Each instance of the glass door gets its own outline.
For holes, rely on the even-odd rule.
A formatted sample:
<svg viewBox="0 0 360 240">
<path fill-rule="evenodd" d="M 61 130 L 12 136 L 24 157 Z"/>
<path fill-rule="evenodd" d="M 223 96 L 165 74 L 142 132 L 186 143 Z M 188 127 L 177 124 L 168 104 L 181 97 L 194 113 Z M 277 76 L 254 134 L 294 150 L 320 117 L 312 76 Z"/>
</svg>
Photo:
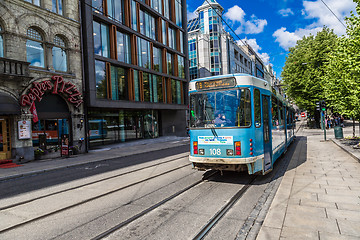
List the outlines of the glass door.
<svg viewBox="0 0 360 240">
<path fill-rule="evenodd" d="M 0 160 L 3 159 L 9 159 L 11 156 L 10 133 L 9 119 L 1 119 L 0 117 Z"/>
</svg>

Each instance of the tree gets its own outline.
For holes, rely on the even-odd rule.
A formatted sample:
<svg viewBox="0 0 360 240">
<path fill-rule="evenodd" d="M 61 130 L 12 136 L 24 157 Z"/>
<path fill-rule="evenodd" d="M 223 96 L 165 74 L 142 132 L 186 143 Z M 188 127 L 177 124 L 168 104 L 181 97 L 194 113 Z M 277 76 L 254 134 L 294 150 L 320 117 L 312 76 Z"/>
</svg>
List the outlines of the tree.
<svg viewBox="0 0 360 240">
<path fill-rule="evenodd" d="M 328 56 L 337 40 L 337 36 L 331 30 L 326 27 L 324 27 L 322 31 L 318 32 L 316 36 L 312 35 L 305 37 L 298 41 L 295 47 L 289 49 L 290 52 L 286 59 L 285 65 L 281 74 L 283 80 L 285 85 L 287 95 L 296 102 L 299 107 L 313 113 L 315 109 L 315 102 L 325 98 L 323 78 L 325 70 L 325 63 Z"/>
<path fill-rule="evenodd" d="M 353 118 L 353 120 L 360 119 L 360 17 L 352 13 L 350 18 L 346 18 L 347 27 L 346 31 L 348 35 L 340 37 L 333 51 L 329 55 L 329 59 L 326 65 L 326 73 L 323 78 L 326 83 L 325 87 L 326 97 L 328 100 L 328 105 L 332 107 L 336 111 L 343 115 L 345 115 Z M 360 12 L 359 0 L 357 0 L 357 5 L 356 10 L 358 15 Z M 355 137 L 355 124 L 354 126 L 353 135 Z"/>
</svg>

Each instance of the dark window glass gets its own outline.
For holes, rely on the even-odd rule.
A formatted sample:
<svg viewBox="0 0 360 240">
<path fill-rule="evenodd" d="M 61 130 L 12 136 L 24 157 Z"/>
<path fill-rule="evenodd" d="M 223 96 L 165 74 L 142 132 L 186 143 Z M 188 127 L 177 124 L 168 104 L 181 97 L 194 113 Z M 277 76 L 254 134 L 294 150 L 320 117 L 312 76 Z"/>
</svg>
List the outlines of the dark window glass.
<svg viewBox="0 0 360 240">
<path fill-rule="evenodd" d="M 150 74 L 143 72 L 143 80 L 144 96 L 144 101 L 147 102 L 152 102 L 152 90 L 151 86 L 152 86 L 151 82 L 152 78 Z"/>
<path fill-rule="evenodd" d="M 107 5 L 108 13 L 109 17 L 122 23 L 122 8 L 123 8 L 122 4 L 122 0 L 107 0 Z"/>
<path fill-rule="evenodd" d="M 94 48 L 94 52 L 97 56 L 98 55 L 105 57 L 110 57 L 110 48 L 109 33 L 109 29 L 107 25 L 95 22 L 93 24 Z"/>
<path fill-rule="evenodd" d="M 274 97 L 272 97 L 272 107 L 271 111 L 272 115 L 272 124 L 273 126 L 277 126 L 279 125 L 279 121 L 278 117 L 279 115 L 278 110 L 277 99 Z"/>
<path fill-rule="evenodd" d="M 127 63 L 131 63 L 131 53 L 130 36 L 128 35 L 117 31 L 117 54 L 118 60 Z"/>
<path fill-rule="evenodd" d="M 124 68 L 111 66 L 111 83 L 112 99 L 115 100 L 128 100 L 128 93 L 127 88 L 128 90 L 127 83 L 127 76 L 126 71 Z"/>
<path fill-rule="evenodd" d="M 102 2 L 104 1 L 100 0 L 92 0 L 92 4 L 93 10 L 94 11 L 98 13 L 103 13 L 103 9 Z"/>
<path fill-rule="evenodd" d="M 254 92 L 254 109 L 255 123 L 255 127 L 260 127 L 261 125 L 261 106 L 260 93 L 259 89 L 255 89 Z"/>
<path fill-rule="evenodd" d="M 153 58 L 154 66 L 154 70 L 158 72 L 162 72 L 162 52 L 160 48 L 153 47 Z"/>
<path fill-rule="evenodd" d="M 138 65 L 145 68 L 151 69 L 151 62 L 150 47 L 150 43 L 144 39 L 140 38 L 138 38 Z"/>
<path fill-rule="evenodd" d="M 167 73 L 171 75 L 173 74 L 173 55 L 171 53 L 167 53 Z"/>
<path fill-rule="evenodd" d="M 106 67 L 105 62 L 103 62 L 95 60 L 95 69 L 96 87 L 96 97 L 102 99 L 108 98 L 107 97 L 107 91 L 106 72 Z"/>
<path fill-rule="evenodd" d="M 52 11 L 61 15 L 63 15 L 63 0 L 52 0 Z"/>
</svg>

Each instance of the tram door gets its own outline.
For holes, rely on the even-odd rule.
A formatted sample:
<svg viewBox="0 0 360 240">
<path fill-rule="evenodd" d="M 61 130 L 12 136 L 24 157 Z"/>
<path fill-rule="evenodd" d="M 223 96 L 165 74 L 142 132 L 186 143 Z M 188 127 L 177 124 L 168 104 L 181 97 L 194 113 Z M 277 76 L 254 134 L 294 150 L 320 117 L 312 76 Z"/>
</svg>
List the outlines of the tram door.
<svg viewBox="0 0 360 240">
<path fill-rule="evenodd" d="M 9 159 L 11 156 L 10 134 L 10 132 L 9 119 L 0 119 L 0 160 L 7 159 Z"/>
<path fill-rule="evenodd" d="M 269 96 L 262 95 L 262 101 L 263 121 L 263 128 L 264 148 L 264 153 L 263 172 L 264 175 L 267 172 L 272 170 L 272 142 L 270 137 L 271 129 L 271 124 L 269 111 L 270 107 L 270 100 Z"/>
</svg>

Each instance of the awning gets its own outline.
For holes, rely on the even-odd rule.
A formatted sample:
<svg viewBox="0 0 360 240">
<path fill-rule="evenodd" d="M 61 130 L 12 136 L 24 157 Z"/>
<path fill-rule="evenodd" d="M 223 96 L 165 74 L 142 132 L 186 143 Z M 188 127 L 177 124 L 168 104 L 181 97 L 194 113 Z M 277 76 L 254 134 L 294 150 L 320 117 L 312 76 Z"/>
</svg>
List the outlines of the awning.
<svg viewBox="0 0 360 240">
<path fill-rule="evenodd" d="M 14 98 L 9 95 L 4 93 L 0 93 L 0 115 L 19 115 L 21 112 L 19 103 Z"/>
</svg>

